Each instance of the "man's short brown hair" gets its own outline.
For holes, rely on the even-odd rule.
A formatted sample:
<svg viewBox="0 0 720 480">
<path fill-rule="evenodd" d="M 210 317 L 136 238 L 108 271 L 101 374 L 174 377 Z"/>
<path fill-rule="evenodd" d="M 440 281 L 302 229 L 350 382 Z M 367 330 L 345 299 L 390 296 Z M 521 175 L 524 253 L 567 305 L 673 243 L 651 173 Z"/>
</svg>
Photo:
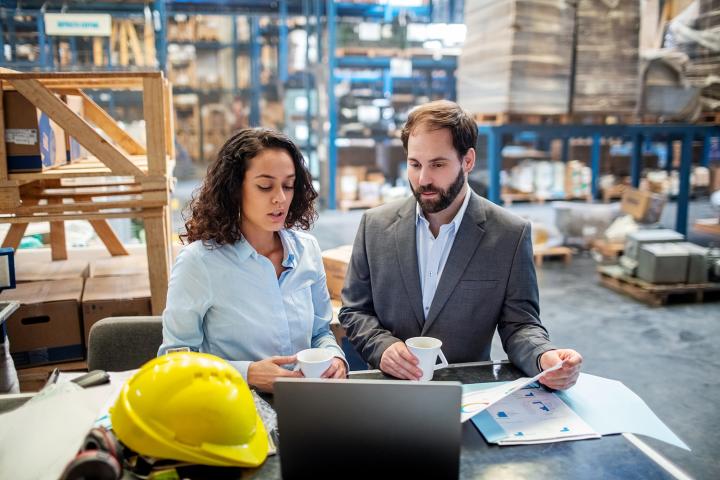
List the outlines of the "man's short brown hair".
<svg viewBox="0 0 720 480">
<path fill-rule="evenodd" d="M 477 141 L 477 126 L 472 117 L 455 102 L 444 100 L 439 100 L 424 104 L 412 110 L 401 133 L 401 137 L 404 149 L 407 153 L 409 136 L 418 128 L 422 127 L 431 131 L 446 128 L 450 130 L 453 141 L 453 145 L 461 159 L 471 148 L 475 148 Z"/>
</svg>

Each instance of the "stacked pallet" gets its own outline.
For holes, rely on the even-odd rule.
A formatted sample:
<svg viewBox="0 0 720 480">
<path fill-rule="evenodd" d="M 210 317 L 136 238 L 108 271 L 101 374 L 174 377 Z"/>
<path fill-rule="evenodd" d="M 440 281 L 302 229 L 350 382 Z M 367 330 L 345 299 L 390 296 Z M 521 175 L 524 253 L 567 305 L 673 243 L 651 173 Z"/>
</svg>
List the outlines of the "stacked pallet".
<svg viewBox="0 0 720 480">
<path fill-rule="evenodd" d="M 639 2 L 630 1 L 622 2 L 602 0 L 579 0 L 577 7 L 576 27 L 577 31 L 573 104 L 572 109 L 573 113 L 630 114 L 635 112 L 638 92 L 638 64 Z"/>
<path fill-rule="evenodd" d="M 466 0 L 465 5 L 466 41 L 459 59 L 458 76 L 458 97 L 460 105 L 474 113 L 498 113 L 560 114 L 568 112 L 572 51 L 572 35 L 575 10 L 568 0 Z"/>
</svg>

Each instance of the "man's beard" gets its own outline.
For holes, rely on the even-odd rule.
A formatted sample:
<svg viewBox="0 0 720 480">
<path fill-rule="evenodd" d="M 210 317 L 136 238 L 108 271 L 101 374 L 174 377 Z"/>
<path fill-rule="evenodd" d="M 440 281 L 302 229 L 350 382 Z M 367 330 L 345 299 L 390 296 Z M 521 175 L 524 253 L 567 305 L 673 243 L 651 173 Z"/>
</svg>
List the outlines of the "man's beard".
<svg viewBox="0 0 720 480">
<path fill-rule="evenodd" d="M 410 185 L 412 191 L 423 212 L 428 213 L 437 213 L 449 207 L 459 194 L 465 182 L 464 172 L 461 168 L 457 177 L 447 190 L 442 190 L 435 187 L 432 184 L 424 187 L 418 187 L 417 191 Z M 438 200 L 423 200 L 421 194 L 425 192 L 437 192 L 439 196 Z"/>
</svg>

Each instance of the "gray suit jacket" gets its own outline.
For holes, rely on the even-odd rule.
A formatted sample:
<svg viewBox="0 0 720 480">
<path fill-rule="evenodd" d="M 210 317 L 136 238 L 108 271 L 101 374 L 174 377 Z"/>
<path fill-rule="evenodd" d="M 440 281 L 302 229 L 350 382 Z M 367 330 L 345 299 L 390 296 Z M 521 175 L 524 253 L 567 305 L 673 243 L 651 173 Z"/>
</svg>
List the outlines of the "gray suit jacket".
<svg viewBox="0 0 720 480">
<path fill-rule="evenodd" d="M 390 203 L 367 211 L 363 216 L 356 238 L 342 294 L 343 306 L 338 316 L 351 342 L 364 359 L 377 369 L 385 349 L 395 342 L 417 336 L 430 336 L 438 338 L 444 343 L 442 349 L 450 363 L 489 360 L 492 337 L 497 326 L 505 350 L 510 360 L 529 375 L 539 373 L 537 358 L 546 351 L 553 349 L 546 330 L 540 322 L 538 290 L 533 260 L 530 223 L 473 193 L 447 260 L 427 317 L 423 313 L 415 234 L 416 213 L 414 197 Z"/>
</svg>

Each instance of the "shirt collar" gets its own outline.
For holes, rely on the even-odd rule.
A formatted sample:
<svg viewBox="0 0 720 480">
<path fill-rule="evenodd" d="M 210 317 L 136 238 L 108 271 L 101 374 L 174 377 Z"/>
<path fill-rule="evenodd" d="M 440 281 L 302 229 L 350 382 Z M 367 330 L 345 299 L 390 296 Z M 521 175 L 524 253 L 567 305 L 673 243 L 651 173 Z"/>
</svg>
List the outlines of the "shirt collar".
<svg viewBox="0 0 720 480">
<path fill-rule="evenodd" d="M 288 268 L 295 268 L 297 265 L 298 254 L 296 240 L 295 236 L 291 232 L 286 229 L 283 229 L 278 232 L 283 245 L 284 255 L 282 263 L 282 266 Z"/>
<path fill-rule="evenodd" d="M 278 232 L 283 246 L 284 254 L 282 265 L 287 268 L 296 268 L 298 256 L 297 248 L 294 236 L 286 229 L 283 229 Z M 253 246 L 243 238 L 240 241 L 236 242 L 236 250 L 238 254 L 239 261 L 243 262 L 251 257 L 257 259 L 259 255 Z"/>
<path fill-rule="evenodd" d="M 455 233 L 458 231 L 466 210 L 468 206 L 471 194 L 471 190 L 468 184 L 465 197 L 458 211 L 451 222 L 445 225 L 453 225 Z M 429 222 L 426 218 L 418 202 L 416 202 L 416 225 L 421 224 L 421 223 L 429 227 Z"/>
</svg>

